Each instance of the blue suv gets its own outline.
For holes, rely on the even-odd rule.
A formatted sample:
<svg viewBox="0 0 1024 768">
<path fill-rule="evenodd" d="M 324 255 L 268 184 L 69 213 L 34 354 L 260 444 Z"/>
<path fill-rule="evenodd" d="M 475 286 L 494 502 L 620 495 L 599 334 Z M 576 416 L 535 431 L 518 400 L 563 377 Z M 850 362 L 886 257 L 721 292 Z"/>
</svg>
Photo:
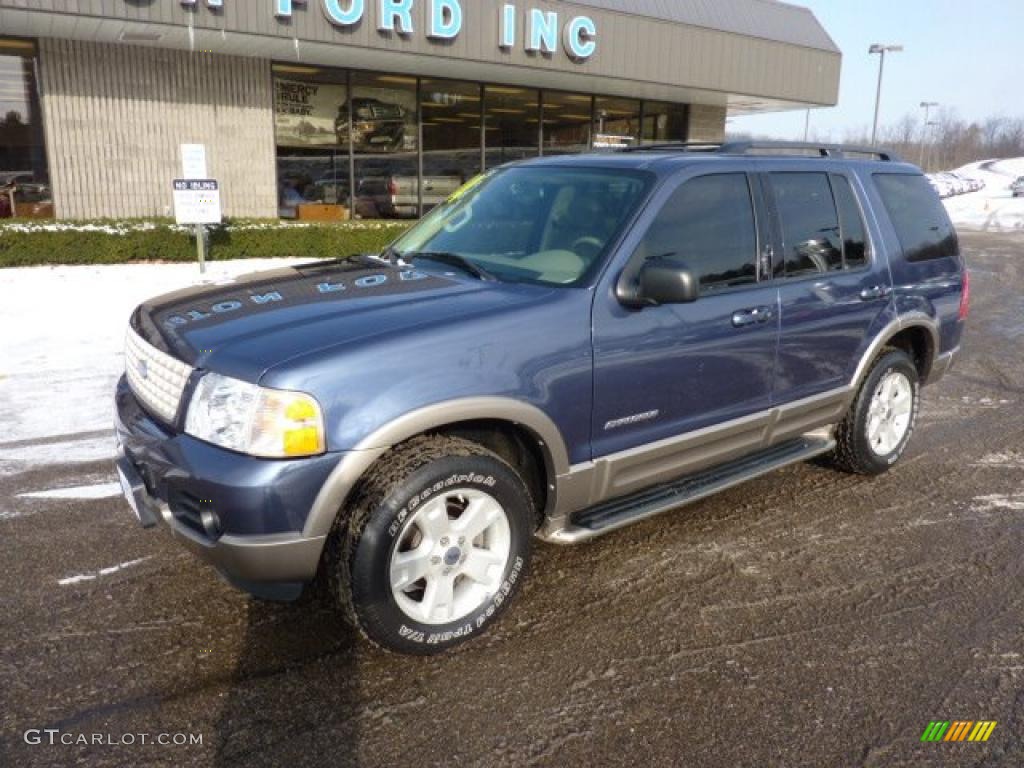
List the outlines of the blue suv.
<svg viewBox="0 0 1024 768">
<path fill-rule="evenodd" d="M 416 654 L 435 653 L 481 633 L 506 608 L 528 571 L 533 538 L 566 544 L 584 541 L 794 462 L 826 456 L 842 470 L 870 475 L 884 472 L 903 454 L 914 429 L 921 387 L 942 377 L 958 352 L 967 310 L 968 282 L 955 231 L 921 171 L 888 153 L 850 148 L 747 144 L 650 146 L 620 153 L 537 159 L 498 168 L 469 183 L 379 255 L 320 261 L 160 296 L 135 309 L 127 332 L 126 371 L 115 392 L 118 469 L 126 495 L 143 526 L 161 524 L 236 585 L 264 598 L 294 599 L 309 582 L 319 581 L 366 638 L 387 649 Z"/>
</svg>

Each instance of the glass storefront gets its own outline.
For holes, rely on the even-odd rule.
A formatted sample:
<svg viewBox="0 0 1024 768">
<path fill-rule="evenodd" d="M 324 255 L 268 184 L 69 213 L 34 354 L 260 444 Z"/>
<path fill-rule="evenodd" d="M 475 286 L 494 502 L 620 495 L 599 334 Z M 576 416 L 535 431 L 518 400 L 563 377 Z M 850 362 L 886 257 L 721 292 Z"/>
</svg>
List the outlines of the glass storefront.
<svg viewBox="0 0 1024 768">
<path fill-rule="evenodd" d="M 506 86 L 489 86 L 485 87 L 485 120 L 486 162 L 487 168 L 492 168 L 507 162 L 538 156 L 540 136 L 539 128 L 540 102 L 539 90 Z"/>
<path fill-rule="evenodd" d="M 550 91 L 544 91 L 543 98 L 544 142 L 543 149 L 545 155 L 569 154 L 587 152 L 590 147 L 591 126 L 593 115 L 593 96 Z"/>
<path fill-rule="evenodd" d="M 45 147 L 36 75 L 36 48 L 33 42 L 0 38 L 0 217 L 53 218 L 54 210 Z"/>
<path fill-rule="evenodd" d="M 275 112 L 280 216 L 305 220 L 340 220 L 352 216 L 363 218 L 413 218 L 430 210 L 480 171 L 529 157 L 618 149 L 649 141 L 681 141 L 686 139 L 686 106 L 435 78 L 341 70 L 278 63 L 274 67 Z"/>
<path fill-rule="evenodd" d="M 593 134 L 594 138 L 593 143 L 594 149 L 620 149 L 636 145 L 640 140 L 641 101 L 619 98 L 599 97 L 595 99 Z"/>
<path fill-rule="evenodd" d="M 654 102 L 648 101 L 643 104 L 644 109 L 642 137 L 642 143 L 678 142 L 687 140 L 688 109 L 686 105 L 662 102 Z"/>
</svg>

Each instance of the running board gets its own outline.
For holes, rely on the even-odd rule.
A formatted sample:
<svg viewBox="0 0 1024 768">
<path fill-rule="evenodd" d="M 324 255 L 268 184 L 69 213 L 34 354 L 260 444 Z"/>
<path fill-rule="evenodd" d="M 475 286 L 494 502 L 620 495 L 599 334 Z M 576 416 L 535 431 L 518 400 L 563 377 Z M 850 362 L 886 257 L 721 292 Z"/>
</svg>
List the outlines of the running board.
<svg viewBox="0 0 1024 768">
<path fill-rule="evenodd" d="M 788 465 L 804 461 L 830 451 L 835 447 L 835 441 L 829 437 L 813 436 L 808 435 L 702 472 L 581 510 L 572 515 L 567 526 L 547 534 L 544 538 L 554 543 L 571 544 L 586 540 L 706 497 Z"/>
</svg>

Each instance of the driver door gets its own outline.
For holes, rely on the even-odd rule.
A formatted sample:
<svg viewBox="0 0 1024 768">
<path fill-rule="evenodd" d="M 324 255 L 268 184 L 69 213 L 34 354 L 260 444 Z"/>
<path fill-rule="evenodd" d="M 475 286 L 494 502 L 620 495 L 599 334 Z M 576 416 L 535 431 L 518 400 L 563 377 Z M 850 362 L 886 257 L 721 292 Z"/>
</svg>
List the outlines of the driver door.
<svg viewBox="0 0 1024 768">
<path fill-rule="evenodd" d="M 614 290 L 619 270 L 597 294 L 593 317 L 594 393 L 592 448 L 595 462 L 604 464 L 602 496 L 620 495 L 760 447 L 764 427 L 758 425 L 769 409 L 778 336 L 777 289 L 770 284 L 770 259 L 761 258 L 762 246 L 770 241 L 759 224 L 760 188 L 752 175 L 730 171 L 693 176 L 663 191 L 637 227 L 640 236 L 625 245 L 630 251 L 628 271 L 650 258 L 684 266 L 700 281 L 700 296 L 694 303 L 628 308 L 617 301 Z"/>
</svg>

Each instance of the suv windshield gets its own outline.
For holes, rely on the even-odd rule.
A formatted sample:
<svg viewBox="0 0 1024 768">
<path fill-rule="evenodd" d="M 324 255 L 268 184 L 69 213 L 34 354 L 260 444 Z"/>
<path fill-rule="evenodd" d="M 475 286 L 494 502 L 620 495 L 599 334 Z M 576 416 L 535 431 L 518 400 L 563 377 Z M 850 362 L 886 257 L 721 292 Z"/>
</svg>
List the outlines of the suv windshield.
<svg viewBox="0 0 1024 768">
<path fill-rule="evenodd" d="M 515 167 L 494 171 L 467 185 L 392 245 L 390 253 L 409 258 L 428 253 L 454 254 L 504 281 L 573 286 L 584 281 L 601 265 L 605 252 L 643 199 L 654 177 L 645 172 L 548 166 L 544 167 Z"/>
</svg>

